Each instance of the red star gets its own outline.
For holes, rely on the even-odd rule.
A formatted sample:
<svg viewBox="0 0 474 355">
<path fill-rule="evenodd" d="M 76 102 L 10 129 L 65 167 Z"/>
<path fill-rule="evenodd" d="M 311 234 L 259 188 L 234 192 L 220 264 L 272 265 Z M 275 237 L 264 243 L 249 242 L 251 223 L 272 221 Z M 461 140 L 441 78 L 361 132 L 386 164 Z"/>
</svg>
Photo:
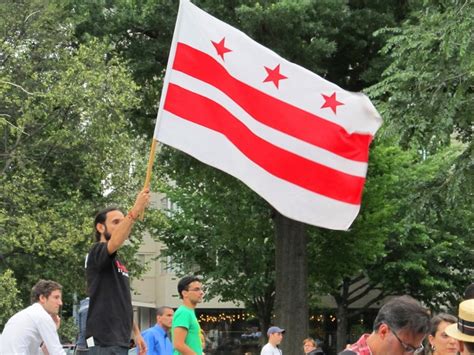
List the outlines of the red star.
<svg viewBox="0 0 474 355">
<path fill-rule="evenodd" d="M 279 64 L 273 69 L 271 69 L 267 67 L 264 67 L 267 72 L 268 75 L 267 76 L 263 82 L 267 82 L 272 81 L 278 89 L 279 87 L 279 80 L 286 79 L 288 78 L 280 73 L 280 64 Z"/>
<path fill-rule="evenodd" d="M 224 55 L 227 53 L 233 51 L 228 48 L 225 47 L 225 38 L 226 37 L 222 38 L 220 42 L 216 43 L 218 42 L 211 41 L 214 46 L 216 50 L 218 55 L 224 60 Z"/>
<path fill-rule="evenodd" d="M 330 96 L 329 96 L 322 94 L 323 98 L 324 98 L 325 102 L 321 107 L 321 109 L 330 107 L 334 114 L 336 114 L 337 106 L 342 105 L 344 105 L 344 103 L 337 101 L 336 97 L 336 93 L 335 92 Z"/>
</svg>

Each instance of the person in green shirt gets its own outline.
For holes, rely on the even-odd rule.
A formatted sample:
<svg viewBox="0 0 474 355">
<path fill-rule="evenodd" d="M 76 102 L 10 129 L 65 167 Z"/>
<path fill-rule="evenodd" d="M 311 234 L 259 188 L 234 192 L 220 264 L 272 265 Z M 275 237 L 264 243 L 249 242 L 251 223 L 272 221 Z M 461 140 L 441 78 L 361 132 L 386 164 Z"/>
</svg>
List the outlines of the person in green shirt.
<svg viewBox="0 0 474 355">
<path fill-rule="evenodd" d="M 197 276 L 187 276 L 178 281 L 178 290 L 179 296 L 184 302 L 175 312 L 172 323 L 172 335 L 174 351 L 174 355 L 203 355 L 203 350 L 200 335 L 201 330 L 195 314 L 195 309 L 198 303 L 202 302 L 204 292 L 202 284 L 200 280 Z"/>
</svg>

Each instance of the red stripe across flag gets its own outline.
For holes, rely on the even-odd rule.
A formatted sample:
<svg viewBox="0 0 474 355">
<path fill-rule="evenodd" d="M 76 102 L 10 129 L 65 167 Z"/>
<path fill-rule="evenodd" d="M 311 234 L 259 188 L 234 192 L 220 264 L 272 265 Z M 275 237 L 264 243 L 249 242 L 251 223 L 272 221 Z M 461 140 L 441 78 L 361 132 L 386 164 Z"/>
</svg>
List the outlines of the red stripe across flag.
<svg viewBox="0 0 474 355">
<path fill-rule="evenodd" d="M 156 139 L 191 155 L 205 163 L 220 169 L 240 179 L 287 217 L 310 224 L 333 229 L 347 229 L 358 214 L 367 169 L 369 145 L 381 123 L 381 118 L 366 96 L 348 92 L 299 66 L 289 62 L 254 41 L 240 31 L 211 16 L 186 0 L 181 0 L 155 131 Z"/>
<path fill-rule="evenodd" d="M 346 158 L 364 162 L 368 162 L 368 147 L 372 139 L 372 135 L 355 133 L 349 134 L 344 128 L 322 118 L 293 106 L 264 93 L 232 77 L 220 63 L 209 55 L 182 43 L 178 43 L 173 68 L 216 87 L 235 101 L 255 119 L 264 124 L 310 143 L 331 151 Z"/>
<path fill-rule="evenodd" d="M 170 83 L 168 89 L 164 109 L 181 118 L 223 134 L 248 158 L 271 174 L 309 190 L 345 202 L 355 204 L 360 204 L 361 192 L 365 179 L 340 172 L 321 165 L 277 147 L 253 134 L 250 130 L 224 108 L 213 101 L 207 98 Z"/>
</svg>

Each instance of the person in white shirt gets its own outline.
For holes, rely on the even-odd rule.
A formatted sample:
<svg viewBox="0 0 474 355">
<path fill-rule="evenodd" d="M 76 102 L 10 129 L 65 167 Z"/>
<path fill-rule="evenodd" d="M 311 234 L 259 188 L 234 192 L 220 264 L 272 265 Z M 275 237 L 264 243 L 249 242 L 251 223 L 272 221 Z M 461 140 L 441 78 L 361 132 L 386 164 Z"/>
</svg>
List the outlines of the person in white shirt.
<svg viewBox="0 0 474 355">
<path fill-rule="evenodd" d="M 4 327 L 0 341 L 0 355 L 37 355 L 41 354 L 58 355 L 66 355 L 60 342 L 57 330 L 60 324 L 59 311 L 62 304 L 62 286 L 57 282 L 46 280 L 40 280 L 32 289 L 32 300 L 33 304 L 17 313 L 10 318 Z"/>
<path fill-rule="evenodd" d="M 283 333 L 286 331 L 276 326 L 273 326 L 268 329 L 267 333 L 268 337 L 268 342 L 262 349 L 260 353 L 260 355 L 282 355 L 282 351 L 278 348 L 278 346 L 281 342 L 283 338 Z"/>
</svg>

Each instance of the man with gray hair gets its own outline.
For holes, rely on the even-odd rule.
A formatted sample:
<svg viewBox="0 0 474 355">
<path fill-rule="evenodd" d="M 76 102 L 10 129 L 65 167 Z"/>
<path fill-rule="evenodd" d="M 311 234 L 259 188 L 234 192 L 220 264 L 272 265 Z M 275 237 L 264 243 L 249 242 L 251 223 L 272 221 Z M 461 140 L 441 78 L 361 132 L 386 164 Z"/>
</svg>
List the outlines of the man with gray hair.
<svg viewBox="0 0 474 355">
<path fill-rule="evenodd" d="M 147 347 L 147 355 L 173 355 L 173 347 L 171 342 L 169 338 L 169 332 L 171 328 L 174 312 L 172 308 L 165 306 L 161 306 L 156 311 L 156 325 L 142 332 L 142 335 L 146 343 Z"/>
<path fill-rule="evenodd" d="M 32 305 L 13 315 L 8 321 L 4 328 L 0 343 L 0 355 L 10 355 L 14 354 L 29 355 L 37 355 L 45 353 L 51 355 L 65 355 L 57 333 L 60 323 L 59 312 L 62 305 L 62 287 L 58 282 L 47 280 L 40 280 L 33 286 L 31 295 Z"/>
<path fill-rule="evenodd" d="M 417 301 L 411 297 L 407 296 L 401 296 L 390 300 L 380 309 L 374 322 L 373 331 L 371 334 L 364 334 L 356 343 L 351 345 L 345 350 L 339 353 L 339 355 L 389 355 L 420 354 L 423 350 L 423 341 L 429 332 L 430 328 L 430 317 L 427 310 Z"/>
</svg>

